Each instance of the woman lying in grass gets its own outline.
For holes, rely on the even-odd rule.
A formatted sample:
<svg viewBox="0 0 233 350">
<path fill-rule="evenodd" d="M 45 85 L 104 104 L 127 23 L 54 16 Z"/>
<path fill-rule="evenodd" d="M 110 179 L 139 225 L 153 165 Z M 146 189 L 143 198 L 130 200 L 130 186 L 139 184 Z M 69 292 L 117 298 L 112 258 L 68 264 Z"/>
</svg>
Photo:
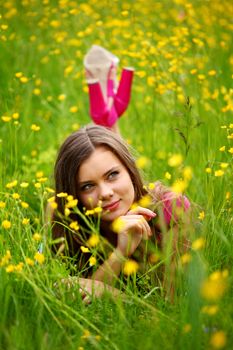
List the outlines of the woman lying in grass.
<svg viewBox="0 0 233 350">
<path fill-rule="evenodd" d="M 56 250 L 60 253 L 75 257 L 78 272 L 83 276 L 78 280 L 85 298 L 89 293 L 99 296 L 106 288 L 115 294 L 117 290 L 112 288 L 119 279 L 122 270 L 129 274 L 132 269 L 144 272 L 147 267 L 151 268 L 156 261 L 156 255 L 158 251 L 166 253 L 167 264 L 162 279 L 162 284 L 167 295 L 173 298 L 174 286 L 174 278 L 177 256 L 187 249 L 185 234 L 190 204 L 186 197 L 173 193 L 159 182 L 144 186 L 141 177 L 126 143 L 121 139 L 119 135 L 104 127 L 95 125 L 88 125 L 69 136 L 61 146 L 55 166 L 55 180 L 57 209 L 52 215 L 53 224 L 52 229 L 54 239 L 64 237 L 68 247 L 68 252 L 65 244 L 56 246 Z"/>
</svg>

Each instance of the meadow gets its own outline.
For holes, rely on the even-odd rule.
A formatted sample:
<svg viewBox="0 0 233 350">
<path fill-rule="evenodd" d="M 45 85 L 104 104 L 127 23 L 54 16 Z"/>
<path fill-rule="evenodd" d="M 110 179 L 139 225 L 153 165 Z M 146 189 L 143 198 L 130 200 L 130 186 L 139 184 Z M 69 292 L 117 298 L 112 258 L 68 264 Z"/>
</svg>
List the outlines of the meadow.
<svg viewBox="0 0 233 350">
<path fill-rule="evenodd" d="M 232 197 L 233 179 L 232 175 L 233 139 L 233 91 L 232 87 L 233 69 L 232 31 L 233 4 L 226 0 L 163 0 L 90 1 L 54 0 L 8 0 L 0 2 L 0 260 L 0 350 L 51 349 L 55 350 L 112 349 L 118 350 L 139 349 L 233 349 L 233 335 L 232 268 L 233 262 Z M 147 274 L 140 276 L 133 272 L 127 276 L 125 291 L 128 300 L 112 298 L 107 294 L 88 305 L 83 303 L 77 286 L 70 289 L 58 282 L 76 272 L 72 261 L 51 254 L 51 231 L 46 227 L 44 209 L 54 195 L 53 168 L 59 146 L 70 133 L 90 122 L 88 97 L 83 65 L 83 57 L 93 44 L 101 45 L 120 58 L 118 74 L 125 65 L 136 68 L 130 107 L 119 121 L 122 134 L 136 152 L 138 166 L 145 175 L 145 181 L 149 183 L 159 179 L 178 192 L 185 192 L 193 204 L 194 230 L 190 228 L 191 250 L 180 257 L 175 302 L 166 301 L 159 285 L 151 285 Z M 167 259 L 167 255 L 154 257 L 154 270 Z"/>
</svg>

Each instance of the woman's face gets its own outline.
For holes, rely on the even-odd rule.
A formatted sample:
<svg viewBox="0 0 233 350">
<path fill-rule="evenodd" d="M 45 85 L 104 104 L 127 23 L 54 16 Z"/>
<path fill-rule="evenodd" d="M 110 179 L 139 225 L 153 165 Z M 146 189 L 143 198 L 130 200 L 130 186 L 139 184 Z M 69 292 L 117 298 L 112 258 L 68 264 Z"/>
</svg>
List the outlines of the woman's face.
<svg viewBox="0 0 233 350">
<path fill-rule="evenodd" d="M 80 167 L 77 178 L 78 184 L 78 197 L 84 207 L 90 209 L 97 207 L 102 202 L 101 206 L 103 210 L 101 216 L 102 220 L 107 221 L 112 221 L 120 216 L 125 215 L 128 211 L 133 203 L 135 198 L 135 191 L 131 179 L 127 170 L 118 158 L 107 148 L 102 146 L 95 149 L 95 150 L 88 159 L 84 161 Z"/>
</svg>

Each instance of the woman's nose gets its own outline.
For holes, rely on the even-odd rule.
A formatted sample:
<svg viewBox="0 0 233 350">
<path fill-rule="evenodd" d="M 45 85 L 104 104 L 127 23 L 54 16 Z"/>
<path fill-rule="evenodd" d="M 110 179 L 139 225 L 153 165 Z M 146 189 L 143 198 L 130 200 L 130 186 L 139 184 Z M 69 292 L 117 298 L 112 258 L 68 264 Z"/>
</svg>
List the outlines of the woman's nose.
<svg viewBox="0 0 233 350">
<path fill-rule="evenodd" d="M 105 200 L 112 197 L 113 195 L 113 191 L 110 185 L 106 184 L 101 184 L 100 189 L 99 196 L 100 198 L 98 199 L 103 200 Z"/>
</svg>

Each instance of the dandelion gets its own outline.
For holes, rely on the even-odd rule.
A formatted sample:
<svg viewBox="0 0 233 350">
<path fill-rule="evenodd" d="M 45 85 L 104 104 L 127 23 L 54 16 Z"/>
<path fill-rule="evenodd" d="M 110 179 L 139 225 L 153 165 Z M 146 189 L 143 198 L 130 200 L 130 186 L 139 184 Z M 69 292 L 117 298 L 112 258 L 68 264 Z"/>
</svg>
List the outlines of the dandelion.
<svg viewBox="0 0 233 350">
<path fill-rule="evenodd" d="M 15 77 L 19 78 L 23 76 L 23 73 L 21 72 L 17 72 L 16 74 L 15 72 Z"/>
<path fill-rule="evenodd" d="M 23 268 L 23 264 L 24 266 L 23 262 L 19 262 L 16 266 L 15 264 L 14 270 L 17 272 L 21 272 Z"/>
<path fill-rule="evenodd" d="M 24 225 L 28 225 L 30 223 L 30 219 L 26 218 L 23 218 L 22 223 Z"/>
<path fill-rule="evenodd" d="M 205 239 L 202 237 L 201 237 L 197 239 L 192 243 L 192 250 L 197 251 L 201 249 L 205 246 Z"/>
<path fill-rule="evenodd" d="M 227 201 L 228 200 L 229 200 L 231 195 L 232 194 L 228 191 L 228 193 L 227 191 L 225 197 Z M 1 206 L 0 205 L 0 207 L 1 207 Z"/>
<path fill-rule="evenodd" d="M 9 249 L 8 251 L 7 249 L 6 253 L 2 258 L 0 262 L 0 266 L 3 266 L 8 264 L 12 257 Z"/>
<path fill-rule="evenodd" d="M 148 189 L 151 190 L 153 190 L 155 188 L 155 184 L 153 183 L 149 183 L 148 185 Z"/>
<path fill-rule="evenodd" d="M 34 259 L 41 265 L 44 263 L 45 259 L 44 255 L 42 253 L 38 252 L 34 255 Z"/>
<path fill-rule="evenodd" d="M 17 193 L 13 193 L 12 196 L 13 199 L 19 199 L 20 197 L 21 196 Z"/>
<path fill-rule="evenodd" d="M 24 76 L 23 76 L 19 78 L 21 83 L 25 84 L 26 83 L 28 82 L 28 78 Z"/>
<path fill-rule="evenodd" d="M 213 170 L 209 167 L 208 166 L 205 170 L 206 173 L 211 173 L 212 171 Z"/>
<path fill-rule="evenodd" d="M 172 167 L 177 167 L 182 164 L 183 160 L 183 158 L 181 154 L 173 154 L 168 160 L 168 165 Z"/>
<path fill-rule="evenodd" d="M 35 88 L 34 90 L 33 88 L 33 93 L 35 96 L 39 96 L 41 94 L 41 90 L 39 88 Z"/>
<path fill-rule="evenodd" d="M 220 169 L 218 170 L 216 170 L 214 174 L 216 177 L 220 177 L 224 175 L 224 171 Z"/>
<path fill-rule="evenodd" d="M 65 207 L 64 213 L 67 218 L 69 216 L 71 212 L 70 209 L 66 208 Z M 53 203 L 55 203 L 54 201 Z"/>
<path fill-rule="evenodd" d="M 205 212 L 203 211 L 202 210 L 199 214 L 198 219 L 200 220 L 204 220 L 205 216 Z"/>
<path fill-rule="evenodd" d="M 40 126 L 36 125 L 37 124 L 32 124 L 31 126 L 31 130 L 36 132 L 40 130 Z"/>
<path fill-rule="evenodd" d="M 186 334 L 190 332 L 192 328 L 191 324 L 185 324 L 183 327 L 183 333 Z"/>
<path fill-rule="evenodd" d="M 226 146 L 223 146 L 219 148 L 219 151 L 224 152 L 226 148 Z"/>
<path fill-rule="evenodd" d="M 44 176 L 44 172 L 42 171 L 37 171 L 36 174 L 36 178 L 38 179 L 43 177 Z"/>
<path fill-rule="evenodd" d="M 93 256 L 91 256 L 89 260 L 89 265 L 92 266 L 96 265 L 97 261 L 95 257 Z"/>
<path fill-rule="evenodd" d="M 88 240 L 87 243 L 88 246 L 93 247 L 97 246 L 99 244 L 100 240 L 99 235 L 97 234 L 92 234 Z"/>
<path fill-rule="evenodd" d="M 216 70 L 210 70 L 208 73 L 209 76 L 215 76 L 216 74 Z"/>
<path fill-rule="evenodd" d="M 181 179 L 179 179 L 175 181 L 172 186 L 172 189 L 174 192 L 179 194 L 184 192 L 184 191 L 187 187 L 187 182 Z"/>
<path fill-rule="evenodd" d="M 227 168 L 229 164 L 227 163 L 222 163 L 221 162 L 220 167 L 223 169 Z"/>
<path fill-rule="evenodd" d="M 233 154 L 233 147 L 232 147 L 227 151 L 232 154 Z"/>
<path fill-rule="evenodd" d="M 226 344 L 227 340 L 226 335 L 224 331 L 216 331 L 216 332 L 212 334 L 210 341 L 210 344 L 214 347 L 212 348 L 219 349 L 223 348 Z"/>
<path fill-rule="evenodd" d="M 58 97 L 59 102 L 60 101 L 64 101 L 66 99 L 66 95 L 64 94 L 60 94 Z"/>
<path fill-rule="evenodd" d="M 0 201 L 0 209 L 3 208 L 7 207 L 6 206 L 6 203 L 2 201 Z"/>
<path fill-rule="evenodd" d="M 7 273 L 10 273 L 15 271 L 15 266 L 13 264 L 9 264 L 6 268 L 7 269 L 5 269 Z"/>
<path fill-rule="evenodd" d="M 50 205 L 52 209 L 56 210 L 58 206 L 58 204 L 54 201 L 55 202 L 51 202 Z"/>
<path fill-rule="evenodd" d="M 183 176 L 185 180 L 190 181 L 192 179 L 193 173 L 192 168 L 190 166 L 186 166 L 183 170 Z"/>
<path fill-rule="evenodd" d="M 11 222 L 7 220 L 3 220 L 2 223 L 2 227 L 7 230 L 8 229 L 12 228 L 11 227 Z"/>
<path fill-rule="evenodd" d="M 40 189 L 41 187 L 41 183 L 37 182 L 34 184 L 34 186 L 35 188 Z"/>
<path fill-rule="evenodd" d="M 131 259 L 127 260 L 124 264 L 123 269 L 123 273 L 128 276 L 133 274 L 136 273 L 139 268 L 139 264 L 135 261 Z"/>
<path fill-rule="evenodd" d="M 91 334 L 89 330 L 87 329 L 86 328 L 83 332 L 83 335 L 80 337 L 83 339 L 88 339 L 86 338 L 90 337 Z"/>
</svg>

